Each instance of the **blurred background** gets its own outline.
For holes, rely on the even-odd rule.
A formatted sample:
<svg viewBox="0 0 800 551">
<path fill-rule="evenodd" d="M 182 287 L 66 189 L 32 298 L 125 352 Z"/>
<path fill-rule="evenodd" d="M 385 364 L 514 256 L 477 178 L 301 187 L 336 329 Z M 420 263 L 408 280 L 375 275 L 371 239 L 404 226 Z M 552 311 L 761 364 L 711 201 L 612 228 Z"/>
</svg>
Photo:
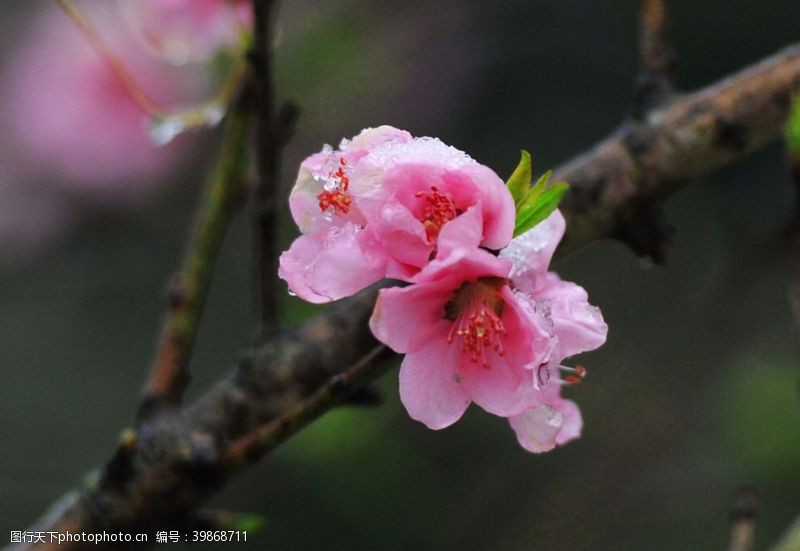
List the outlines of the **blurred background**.
<svg viewBox="0 0 800 551">
<path fill-rule="evenodd" d="M 675 231 L 665 267 L 647 267 L 618 242 L 598 242 L 560 261 L 554 269 L 586 288 L 611 327 L 607 345 L 580 360 L 590 369 L 586 382 L 566 392 L 583 409 L 584 437 L 541 457 L 522 452 L 506 423 L 474 408 L 455 426 L 436 433 L 409 419 L 398 400 L 395 370 L 379 381 L 385 403 L 377 409 L 341 408 L 322 419 L 234 481 L 212 503 L 219 508 L 263 514 L 266 529 L 243 548 L 295 549 L 722 549 L 728 539 L 728 513 L 735 490 L 744 483 L 757 487 L 763 502 L 756 535 L 760 549 L 773 542 L 800 509 L 800 405 L 796 351 L 786 290 L 793 277 L 788 232 L 793 195 L 780 148 L 776 146 L 684 190 L 666 204 Z M 147 141 L 140 119 L 101 74 L 73 85 L 76 71 L 92 73 L 97 62 L 72 24 L 48 2 L 4 2 L 0 40 L 0 424 L 0 534 L 24 529 L 47 505 L 108 456 L 119 430 L 132 420 L 162 315 L 164 284 L 176 268 L 218 136 L 212 131 L 190 133 L 160 150 Z M 278 94 L 303 106 L 297 134 L 286 151 L 284 183 L 290 186 L 301 158 L 364 127 L 390 124 L 455 145 L 506 177 L 523 147 L 532 152 L 538 173 L 551 168 L 605 135 L 627 113 L 636 67 L 636 3 L 612 0 L 438 1 L 293 0 L 282 5 L 277 56 Z M 799 39 L 800 3 L 738 0 L 674 0 L 673 36 L 679 59 L 676 80 L 683 89 L 697 88 Z M 201 394 L 250 341 L 255 330 L 249 221 L 243 213 L 229 232 L 194 355 L 191 399 Z M 175 68 L 144 54 L 140 65 L 132 45 L 130 63 L 146 89 L 166 104 L 183 105 L 211 93 L 215 80 L 197 66 Z M 86 0 L 80 5 L 97 12 L 97 28 L 123 46 L 125 37 L 114 30 L 120 16 L 105 0 Z M 286 295 L 284 321 L 295 324 L 317 310 Z M 287 245 L 297 232 L 286 215 L 281 238 Z"/>
</svg>

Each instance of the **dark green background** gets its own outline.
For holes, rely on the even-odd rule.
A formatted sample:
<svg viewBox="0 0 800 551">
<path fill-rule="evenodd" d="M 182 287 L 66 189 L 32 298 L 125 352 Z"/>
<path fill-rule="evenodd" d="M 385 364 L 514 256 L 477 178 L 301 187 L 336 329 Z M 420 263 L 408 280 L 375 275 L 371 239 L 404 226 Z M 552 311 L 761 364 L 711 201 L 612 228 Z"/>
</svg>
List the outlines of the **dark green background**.
<svg viewBox="0 0 800 551">
<path fill-rule="evenodd" d="M 585 420 L 584 437 L 566 447 L 538 457 L 521 451 L 506 423 L 474 408 L 453 428 L 434 433 L 408 418 L 397 399 L 395 370 L 379 383 L 386 401 L 379 409 L 342 409 L 327 416 L 232 483 L 213 503 L 217 507 L 264 514 L 268 524 L 251 549 L 566 549 L 722 549 L 727 539 L 727 514 L 733 492 L 744 482 L 758 487 L 763 501 L 757 536 L 761 548 L 772 542 L 800 509 L 800 404 L 787 287 L 792 277 L 788 227 L 793 193 L 777 146 L 680 192 L 666 207 L 676 231 L 665 267 L 647 268 L 617 242 L 595 243 L 557 264 L 558 272 L 588 288 L 592 302 L 601 307 L 611 330 L 606 347 L 582 359 L 590 371 L 585 383 L 567 393 L 581 405 Z M 303 156 L 365 127 L 387 123 L 444 139 L 505 175 L 511 172 L 521 147 L 531 150 L 539 172 L 554 166 L 607 133 L 627 112 L 636 66 L 636 1 L 603 0 L 310 2 L 285 1 L 278 58 L 278 91 L 304 107 L 297 135 L 286 153 L 286 184 Z M 180 256 L 204 167 L 197 167 L 156 200 L 135 210 L 97 215 L 33 262 L 2 268 L 0 288 L 0 543 L 39 515 L 47 504 L 109 454 L 118 431 L 131 421 L 162 313 L 162 288 Z M 678 84 L 687 89 L 698 87 L 776 50 L 800 37 L 800 4 L 781 1 L 672 1 Z M 241 216 L 227 238 L 195 354 L 192 398 L 214 381 L 254 334 L 249 223 Z M 285 321 L 293 323 L 316 310 L 286 296 Z M 18 13 L 9 11 L 2 25 L 14 29 Z M 287 244 L 296 230 L 286 223 L 283 238 Z"/>
</svg>

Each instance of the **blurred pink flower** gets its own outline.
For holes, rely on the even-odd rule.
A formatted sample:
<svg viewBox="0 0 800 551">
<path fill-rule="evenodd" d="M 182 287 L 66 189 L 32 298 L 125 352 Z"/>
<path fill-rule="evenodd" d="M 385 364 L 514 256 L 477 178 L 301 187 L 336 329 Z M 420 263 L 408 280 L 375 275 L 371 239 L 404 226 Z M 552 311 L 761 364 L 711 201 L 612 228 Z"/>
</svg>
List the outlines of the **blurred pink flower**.
<svg viewBox="0 0 800 551">
<path fill-rule="evenodd" d="M 366 130 L 351 141 L 344 140 L 339 149 L 326 148 L 303 163 L 290 199 L 291 213 L 303 234 L 282 257 L 280 276 L 289 282 L 291 291 L 311 302 L 325 302 L 348 296 L 385 276 L 408 281 L 437 255 L 444 234 L 455 244 L 473 247 L 503 248 L 511 239 L 515 215 L 513 200 L 498 175 L 462 152 L 434 138 L 413 138 L 406 132 L 384 126 Z M 333 255 L 342 255 L 362 271 L 354 278 L 355 269 L 329 270 L 328 258 L 334 261 Z"/>
<path fill-rule="evenodd" d="M 511 263 L 479 248 L 458 247 L 450 250 L 444 258 L 434 260 L 417 275 L 409 287 L 381 289 L 370 324 L 375 336 L 395 351 L 406 354 L 400 370 L 400 397 L 410 416 L 433 429 L 443 429 L 458 420 L 472 401 L 490 413 L 506 417 L 521 413 L 530 405 L 536 391 L 533 367 L 543 362 L 550 350 L 549 335 L 543 319 L 529 316 L 510 287 L 508 278 Z"/>
<path fill-rule="evenodd" d="M 18 173 L 25 173 L 26 178 L 51 180 L 52 184 L 95 200 L 136 198 L 145 195 L 164 182 L 166 176 L 180 158 L 180 144 L 161 147 L 154 145 L 147 134 L 148 119 L 119 80 L 74 24 L 51 3 L 35 21 L 6 68 L 2 96 L 7 145 L 15 152 Z M 172 105 L 190 95 L 200 80 L 176 73 L 174 69 L 148 56 L 125 30 L 125 25 L 108 11 L 108 5 L 96 3 L 79 3 L 83 12 L 121 58 L 140 86 L 164 105 Z"/>
<path fill-rule="evenodd" d="M 192 61 L 205 61 L 221 49 L 235 46 L 240 40 L 241 33 L 252 21 L 251 4 L 250 0 L 121 0 L 126 17 L 134 31 L 150 51 L 173 64 L 179 65 Z"/>
</svg>

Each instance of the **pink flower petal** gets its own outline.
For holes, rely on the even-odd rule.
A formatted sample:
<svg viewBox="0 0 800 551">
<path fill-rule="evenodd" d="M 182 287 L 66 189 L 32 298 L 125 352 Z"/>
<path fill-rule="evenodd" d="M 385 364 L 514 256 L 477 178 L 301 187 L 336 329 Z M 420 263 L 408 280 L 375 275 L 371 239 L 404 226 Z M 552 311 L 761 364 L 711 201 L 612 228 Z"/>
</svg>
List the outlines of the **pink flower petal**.
<svg viewBox="0 0 800 551">
<path fill-rule="evenodd" d="M 558 411 L 562 414 L 564 420 L 562 428 L 556 438 L 556 444 L 560 446 L 574 439 L 578 438 L 581 434 L 583 424 L 581 412 L 578 407 L 573 401 L 567 400 L 561 400 L 557 407 Z"/>
<path fill-rule="evenodd" d="M 541 404 L 509 418 L 510 425 L 515 432 L 519 443 L 523 448 L 533 453 L 542 453 L 553 449 L 557 444 L 557 437 L 564 424 L 564 418 L 561 412 L 545 404 Z"/>
<path fill-rule="evenodd" d="M 498 250 L 507 246 L 512 239 L 516 213 L 514 202 L 504 183 L 495 172 L 483 165 L 477 164 L 464 167 L 463 171 L 474 183 L 479 193 L 484 225 L 483 239 L 481 245 L 490 249 Z"/>
<path fill-rule="evenodd" d="M 314 303 L 323 303 L 352 295 L 382 278 L 385 271 L 386 259 L 381 249 L 375 245 L 368 232 L 362 231 L 355 225 L 349 223 L 340 228 L 334 227 L 310 236 L 301 236 L 297 238 L 290 249 L 282 254 L 280 260 L 279 276 L 289 283 L 290 290 L 305 300 Z"/>
<path fill-rule="evenodd" d="M 370 227 L 383 246 L 388 250 L 395 261 L 417 269 L 427 263 L 433 250 L 433 246 L 429 244 L 423 226 L 406 207 L 394 198 L 392 198 L 382 205 L 378 218 L 372 221 Z"/>
<path fill-rule="evenodd" d="M 423 423 L 431 429 L 438 430 L 453 424 L 463 415 L 470 402 L 464 390 L 462 382 L 456 371 L 457 362 L 453 356 L 458 353 L 457 349 L 447 344 L 446 339 L 432 339 L 424 346 L 406 356 L 400 368 L 400 398 L 410 416 L 414 419 Z"/>
<path fill-rule="evenodd" d="M 444 258 L 453 252 L 453 250 L 460 248 L 478 248 L 483 238 L 483 224 L 482 211 L 480 206 L 473 206 L 450 222 L 444 225 L 438 238 L 437 245 L 437 258 Z"/>
<path fill-rule="evenodd" d="M 451 324 L 442 318 L 444 303 L 448 300 L 450 293 L 441 285 L 429 284 L 390 288 L 381 290 L 370 321 L 370 327 L 373 333 L 378 339 L 397 352 L 406 353 L 416 349 L 435 337 L 447 341 L 447 329 Z"/>
<path fill-rule="evenodd" d="M 581 287 L 573 283 L 562 281 L 556 274 L 551 272 L 540 277 L 535 295 L 537 299 L 549 301 L 551 314 L 558 343 L 558 357 L 563 358 L 599 348 L 606 341 L 608 328 L 599 309 L 589 304 L 587 292 Z"/>
<path fill-rule="evenodd" d="M 462 375 L 465 387 L 470 398 L 478 405 L 490 413 L 500 416 L 506 417 L 520 413 L 529 404 L 534 390 L 532 372 L 509 363 L 507 359 L 490 349 L 486 351 L 488 368 L 479 363 L 473 363 L 465 354 L 461 354 Z"/>
</svg>

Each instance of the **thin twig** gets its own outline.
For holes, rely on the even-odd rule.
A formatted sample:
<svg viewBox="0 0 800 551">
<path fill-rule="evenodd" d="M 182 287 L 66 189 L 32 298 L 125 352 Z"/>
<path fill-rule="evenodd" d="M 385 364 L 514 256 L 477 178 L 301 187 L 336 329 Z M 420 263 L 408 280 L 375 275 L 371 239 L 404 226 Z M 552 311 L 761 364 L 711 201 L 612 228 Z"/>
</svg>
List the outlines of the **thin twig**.
<svg viewBox="0 0 800 551">
<path fill-rule="evenodd" d="M 140 418 L 166 405 L 179 403 L 189 379 L 187 366 L 213 271 L 214 263 L 230 220 L 244 193 L 244 185 L 247 168 L 247 148 L 250 126 L 248 91 L 243 89 L 225 124 L 220 154 L 200 207 L 193 235 L 181 270 L 173 279 L 168 290 L 169 310 L 163 325 L 160 342 L 146 387 L 140 411 Z"/>
<path fill-rule="evenodd" d="M 759 507 L 759 500 L 758 493 L 752 487 L 743 487 L 736 494 L 730 516 L 731 527 L 728 551 L 752 551 L 755 539 L 755 523 Z"/>
<path fill-rule="evenodd" d="M 155 118 L 163 115 L 164 109 L 145 91 L 138 85 L 120 57 L 119 57 L 74 4 L 71 0 L 56 0 L 57 3 L 71 20 L 77 25 L 95 50 L 102 58 L 136 103 L 146 115 Z"/>
<path fill-rule="evenodd" d="M 256 136 L 256 156 L 258 176 L 255 194 L 255 224 L 260 304 L 261 334 L 266 335 L 272 333 L 278 326 L 277 281 L 277 195 L 279 191 L 280 160 L 282 143 L 276 110 L 274 85 L 272 70 L 273 61 L 272 50 L 272 30 L 277 9 L 276 0 L 253 0 L 254 18 L 254 30 L 252 58 L 256 82 L 257 111 Z"/>
<path fill-rule="evenodd" d="M 355 391 L 372 380 L 380 373 L 381 364 L 395 355 L 386 346 L 378 345 L 365 355 L 351 367 L 332 377 L 315 392 L 306 398 L 296 403 L 281 415 L 232 443 L 221 457 L 220 462 L 223 469 L 234 469 L 256 460 L 346 398 Z"/>
<path fill-rule="evenodd" d="M 640 21 L 639 38 L 640 72 L 636 84 L 636 106 L 641 113 L 651 107 L 666 100 L 673 92 L 671 78 L 674 65 L 674 54 L 669 41 L 669 21 L 667 9 L 667 0 L 640 0 Z"/>
</svg>

